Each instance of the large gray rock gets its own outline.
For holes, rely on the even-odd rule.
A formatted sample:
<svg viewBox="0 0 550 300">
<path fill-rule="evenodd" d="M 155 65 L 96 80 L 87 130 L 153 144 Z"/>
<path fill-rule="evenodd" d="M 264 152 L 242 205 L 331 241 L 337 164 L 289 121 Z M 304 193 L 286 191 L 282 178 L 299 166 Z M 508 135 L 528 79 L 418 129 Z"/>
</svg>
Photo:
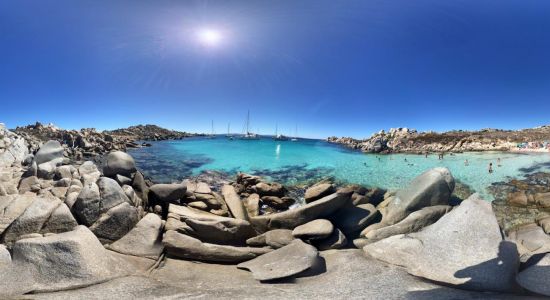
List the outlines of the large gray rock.
<svg viewBox="0 0 550 300">
<path fill-rule="evenodd" d="M 333 224 L 329 221 L 325 219 L 316 219 L 305 224 L 298 226 L 292 231 L 292 235 L 297 238 L 308 240 L 311 239 L 322 239 L 326 238 L 331 235 L 334 229 Z"/>
<path fill-rule="evenodd" d="M 448 205 L 452 193 L 455 185 L 454 179 L 449 170 L 445 168 L 434 168 L 423 173 L 417 177 L 404 189 L 398 191 L 395 197 L 382 212 L 383 216 L 382 222 L 388 225 L 392 225 L 404 219 L 408 214 L 428 206 L 441 205 Z"/>
<path fill-rule="evenodd" d="M 61 203 L 53 211 L 44 225 L 40 231 L 42 233 L 60 233 L 70 231 L 72 231 L 78 224 L 67 205 L 65 203 Z"/>
<path fill-rule="evenodd" d="M 257 247 L 261 247 L 268 246 L 277 249 L 285 246 L 291 243 L 295 239 L 292 234 L 292 230 L 284 229 L 274 229 L 254 237 L 248 239 L 246 242 L 247 245 Z"/>
<path fill-rule="evenodd" d="M 308 203 L 324 197 L 331 194 L 335 192 L 335 189 L 333 185 L 329 183 L 321 183 L 312 186 L 306 190 L 304 198 L 305 202 Z"/>
<path fill-rule="evenodd" d="M 128 154 L 124 152 L 118 151 L 114 151 L 109 153 L 106 157 L 105 164 L 103 167 L 103 172 L 105 176 L 112 177 L 116 176 L 118 174 L 128 177 L 132 176 L 132 173 L 136 172 L 136 168 L 134 159 Z"/>
<path fill-rule="evenodd" d="M 42 163 L 37 166 L 37 174 L 38 178 L 47 179 L 53 179 L 55 175 L 56 168 L 56 164 L 53 162 L 44 162 L 46 163 Z"/>
<path fill-rule="evenodd" d="M 62 203 L 59 199 L 51 198 L 35 197 L 33 202 L 26 209 L 4 232 L 2 238 L 3 243 L 7 244 L 11 244 L 17 240 L 21 236 L 33 233 L 39 233 L 54 210 Z"/>
<path fill-rule="evenodd" d="M 263 232 L 273 229 L 293 229 L 297 226 L 301 225 L 313 220 L 329 216 L 347 203 L 351 201 L 350 194 L 348 193 L 343 194 L 339 193 L 335 193 L 305 205 L 283 212 L 259 216 L 250 218 L 250 222 L 258 231 Z"/>
<path fill-rule="evenodd" d="M 251 225 L 248 221 L 214 215 L 214 214 L 189 207 L 170 204 L 168 211 L 168 220 L 173 219 L 185 223 L 185 226 L 178 225 L 179 231 L 199 239 L 204 242 L 223 244 L 227 244 L 238 245 L 245 244 L 246 240 L 257 234 Z"/>
<path fill-rule="evenodd" d="M 168 203 L 173 203 L 185 197 L 187 188 L 185 184 L 154 184 L 149 189 L 149 199 L 160 201 Z"/>
<path fill-rule="evenodd" d="M 127 201 L 121 204 L 112 208 L 102 215 L 90 228 L 90 229 L 101 241 L 110 242 L 118 240 L 130 231 L 137 223 L 139 219 L 138 209 L 132 206 Z"/>
<path fill-rule="evenodd" d="M 0 269 L 2 265 L 12 264 L 11 263 L 11 256 L 5 245 L 0 244 Z"/>
<path fill-rule="evenodd" d="M 132 203 L 128 198 L 123 190 L 119 184 L 114 180 L 110 178 L 106 177 L 101 177 L 97 182 L 99 189 L 101 197 L 100 213 L 104 213 L 110 209 L 125 202 L 128 203 Z"/>
<path fill-rule="evenodd" d="M 539 254 L 538 257 L 533 257 L 536 261 L 518 274 L 517 277 L 517 281 L 520 286 L 532 292 L 547 296 L 550 296 L 550 254 L 546 253 L 547 254 Z"/>
<path fill-rule="evenodd" d="M 316 241 L 313 241 L 315 246 L 321 251 L 325 250 L 338 249 L 345 247 L 347 244 L 347 239 L 343 232 L 337 228 L 335 228 L 331 235 L 328 237 L 324 239 Z"/>
<path fill-rule="evenodd" d="M 101 175 L 101 174 L 96 165 L 91 161 L 86 161 L 86 162 L 79 166 L 78 171 L 80 176 L 86 176 L 91 179 L 89 180 L 94 182 L 98 180 Z"/>
<path fill-rule="evenodd" d="M 514 288 L 515 277 L 519 264 L 517 249 L 514 243 L 503 241 L 498 224 L 490 203 L 483 200 L 474 194 L 436 222 L 419 232 L 406 235 L 396 235 L 369 245 L 363 248 L 368 255 L 388 263 L 405 267 L 409 273 L 435 281 L 457 286 L 466 289 L 493 291 L 509 291 Z"/>
<path fill-rule="evenodd" d="M 94 284 L 127 274 L 127 270 L 108 253 L 93 234 L 85 226 L 79 226 L 73 231 L 51 235 L 46 237 L 28 238 L 17 241 L 13 247 L 13 263 L 23 270 L 33 269 L 31 277 L 33 282 L 32 286 L 27 288 L 31 291 L 48 291 L 75 288 Z M 32 280 L 28 276 L 26 280 Z"/>
<path fill-rule="evenodd" d="M 98 219 L 100 215 L 100 207 L 101 197 L 98 185 L 94 182 L 91 182 L 84 185 L 76 200 L 72 206 L 71 210 L 79 222 L 87 226 L 91 226 Z"/>
<path fill-rule="evenodd" d="M 46 162 L 62 162 L 63 158 L 64 149 L 58 141 L 50 140 L 42 145 L 34 157 L 34 161 L 39 165 Z"/>
<path fill-rule="evenodd" d="M 360 231 L 367 227 L 370 224 L 380 221 L 380 212 L 371 204 L 363 204 L 356 206 L 351 203 L 348 203 L 334 214 L 330 218 L 334 225 L 342 231 L 346 235 L 354 237 L 358 235 Z"/>
<path fill-rule="evenodd" d="M 238 219 L 247 220 L 248 218 L 244 207 L 243 202 L 240 197 L 236 192 L 234 187 L 230 185 L 224 185 L 222 188 L 222 194 L 230 212 L 234 217 Z"/>
<path fill-rule="evenodd" d="M 162 239 L 162 220 L 157 214 L 149 213 L 139 221 L 133 229 L 117 241 L 110 245 L 110 249 L 119 253 L 155 259 L 159 257 L 163 250 Z"/>
<path fill-rule="evenodd" d="M 374 242 L 394 235 L 411 233 L 419 231 L 421 229 L 434 223 L 445 214 L 451 210 L 451 206 L 441 205 L 430 206 L 414 212 L 401 221 L 396 224 L 373 230 L 363 235 L 370 242 Z"/>
<path fill-rule="evenodd" d="M 550 236 L 544 232 L 542 228 L 536 224 L 532 223 L 533 224 L 529 224 L 521 226 L 512 231 L 508 233 L 508 238 L 513 241 L 518 245 L 518 250 L 522 261 L 527 261 L 532 255 L 537 254 L 550 252 Z"/>
<path fill-rule="evenodd" d="M 248 196 L 244 203 L 245 205 L 246 211 L 248 216 L 251 217 L 258 216 L 260 213 L 260 198 L 258 194 L 255 193 Z"/>
<path fill-rule="evenodd" d="M 0 196 L 0 237 L 4 232 L 20 215 L 24 213 L 27 208 L 34 202 L 36 196 L 32 194 L 26 194 L 22 195 L 14 195 Z"/>
<path fill-rule="evenodd" d="M 288 245 L 256 258 L 238 265 L 237 267 L 241 269 L 246 269 L 251 271 L 254 278 L 261 281 L 271 280 L 284 278 L 297 275 L 304 271 L 314 267 L 319 261 L 319 256 L 316 248 L 299 240 L 295 240 Z"/>
<path fill-rule="evenodd" d="M 247 239 L 251 238 L 257 234 L 249 222 L 244 220 L 221 217 L 217 220 L 186 219 L 185 222 L 191 229 L 185 233 L 189 235 L 197 238 L 204 242 L 220 244 L 239 245 L 244 245 Z"/>
<path fill-rule="evenodd" d="M 205 243 L 192 237 L 171 230 L 164 233 L 163 243 L 168 254 L 177 257 L 187 259 L 211 262 L 236 263 L 252 259 L 273 250 L 265 248 L 243 247 L 238 247 Z"/>
<path fill-rule="evenodd" d="M 28 149 L 26 144 L 25 139 L 6 129 L 4 124 L 0 122 L 0 167 L 8 167 L 12 165 L 17 165 L 24 161 L 25 158 L 28 154 Z"/>
</svg>

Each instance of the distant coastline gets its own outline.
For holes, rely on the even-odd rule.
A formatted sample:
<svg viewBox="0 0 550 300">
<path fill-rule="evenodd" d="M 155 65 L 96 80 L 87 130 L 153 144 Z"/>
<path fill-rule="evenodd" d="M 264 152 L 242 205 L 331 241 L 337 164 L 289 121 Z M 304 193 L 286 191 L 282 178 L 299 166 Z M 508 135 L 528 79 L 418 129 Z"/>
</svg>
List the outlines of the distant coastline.
<svg viewBox="0 0 550 300">
<path fill-rule="evenodd" d="M 417 154 L 434 153 L 450 153 L 492 151 L 517 152 L 550 152 L 550 126 L 541 126 L 535 128 L 516 130 L 485 129 L 477 131 L 467 131 L 457 130 L 440 133 L 432 132 L 419 132 L 413 129 L 403 128 L 393 128 L 388 131 L 382 130 L 368 138 L 360 140 L 349 137 L 328 137 L 327 142 L 344 145 L 349 148 L 360 150 L 367 153 L 413 153 Z"/>
</svg>

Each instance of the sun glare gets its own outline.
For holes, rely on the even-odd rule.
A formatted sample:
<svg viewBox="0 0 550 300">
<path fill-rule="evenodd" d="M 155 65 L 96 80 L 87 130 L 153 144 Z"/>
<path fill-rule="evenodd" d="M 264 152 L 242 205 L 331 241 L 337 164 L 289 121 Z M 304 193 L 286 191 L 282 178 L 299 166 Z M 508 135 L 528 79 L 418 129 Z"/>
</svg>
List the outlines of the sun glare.
<svg viewBox="0 0 550 300">
<path fill-rule="evenodd" d="M 206 46 L 210 47 L 214 47 L 219 45 L 223 38 L 221 32 L 217 30 L 213 29 L 201 29 L 197 31 L 197 36 L 200 43 Z"/>
</svg>

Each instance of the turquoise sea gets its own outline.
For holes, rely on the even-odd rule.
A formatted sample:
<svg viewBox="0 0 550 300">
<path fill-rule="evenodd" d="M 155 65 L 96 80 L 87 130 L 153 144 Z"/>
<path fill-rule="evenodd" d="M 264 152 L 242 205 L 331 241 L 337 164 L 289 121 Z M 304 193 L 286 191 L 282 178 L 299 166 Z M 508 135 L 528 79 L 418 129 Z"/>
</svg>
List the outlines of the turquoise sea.
<svg viewBox="0 0 550 300">
<path fill-rule="evenodd" d="M 221 136 L 214 138 L 190 138 L 182 140 L 153 142 L 151 147 L 132 149 L 128 151 L 135 159 L 139 169 L 156 182 L 167 182 L 178 181 L 190 176 L 195 176 L 206 170 L 213 170 L 236 174 L 238 171 L 266 176 L 285 184 L 295 184 L 309 180 L 313 181 L 328 177 L 343 183 L 356 183 L 371 187 L 380 187 L 388 189 L 402 188 L 416 176 L 428 169 L 441 166 L 449 168 L 455 178 L 470 186 L 474 190 L 481 193 L 485 198 L 492 199 L 486 188 L 495 182 L 506 181 L 512 178 L 521 178 L 527 174 L 540 171 L 550 172 L 550 153 L 524 154 L 493 152 L 481 152 L 446 155 L 443 160 L 439 160 L 437 154 L 428 155 L 398 154 L 386 155 L 366 154 L 319 140 L 301 139 L 295 142 L 289 141 L 275 141 L 268 137 L 257 140 L 231 140 Z M 488 164 L 493 163 L 494 173 L 488 174 Z M 496 166 L 499 157 L 501 166 Z M 469 165 L 464 165 L 467 158 Z"/>
</svg>

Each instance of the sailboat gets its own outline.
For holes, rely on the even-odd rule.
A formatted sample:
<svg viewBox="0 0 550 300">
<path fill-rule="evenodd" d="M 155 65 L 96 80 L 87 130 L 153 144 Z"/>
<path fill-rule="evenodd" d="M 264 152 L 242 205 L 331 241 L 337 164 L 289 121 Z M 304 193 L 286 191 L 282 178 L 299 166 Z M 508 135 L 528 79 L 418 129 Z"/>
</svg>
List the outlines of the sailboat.
<svg viewBox="0 0 550 300">
<path fill-rule="evenodd" d="M 293 141 L 298 141 L 297 130 L 297 126 L 296 124 L 295 130 L 295 134 L 293 138 L 292 137 L 291 141 L 295 142 Z"/>
<path fill-rule="evenodd" d="M 275 140 L 284 141 L 288 140 L 288 137 L 285 136 L 281 134 L 278 134 L 278 127 L 276 123 L 276 128 L 275 135 L 273 139 Z"/>
<path fill-rule="evenodd" d="M 230 133 L 230 123 L 228 123 L 227 133 L 226 137 L 230 140 L 233 140 L 234 139 L 232 135 Z"/>
<path fill-rule="evenodd" d="M 259 139 L 258 135 L 254 133 L 250 132 L 250 113 L 249 110 L 247 114 L 246 125 L 246 132 L 241 138 L 241 139 L 248 140 L 254 140 Z"/>
<path fill-rule="evenodd" d="M 211 126 L 211 133 L 208 137 L 208 138 L 213 139 L 215 138 L 214 129 L 214 124 L 212 119 Z"/>
</svg>

